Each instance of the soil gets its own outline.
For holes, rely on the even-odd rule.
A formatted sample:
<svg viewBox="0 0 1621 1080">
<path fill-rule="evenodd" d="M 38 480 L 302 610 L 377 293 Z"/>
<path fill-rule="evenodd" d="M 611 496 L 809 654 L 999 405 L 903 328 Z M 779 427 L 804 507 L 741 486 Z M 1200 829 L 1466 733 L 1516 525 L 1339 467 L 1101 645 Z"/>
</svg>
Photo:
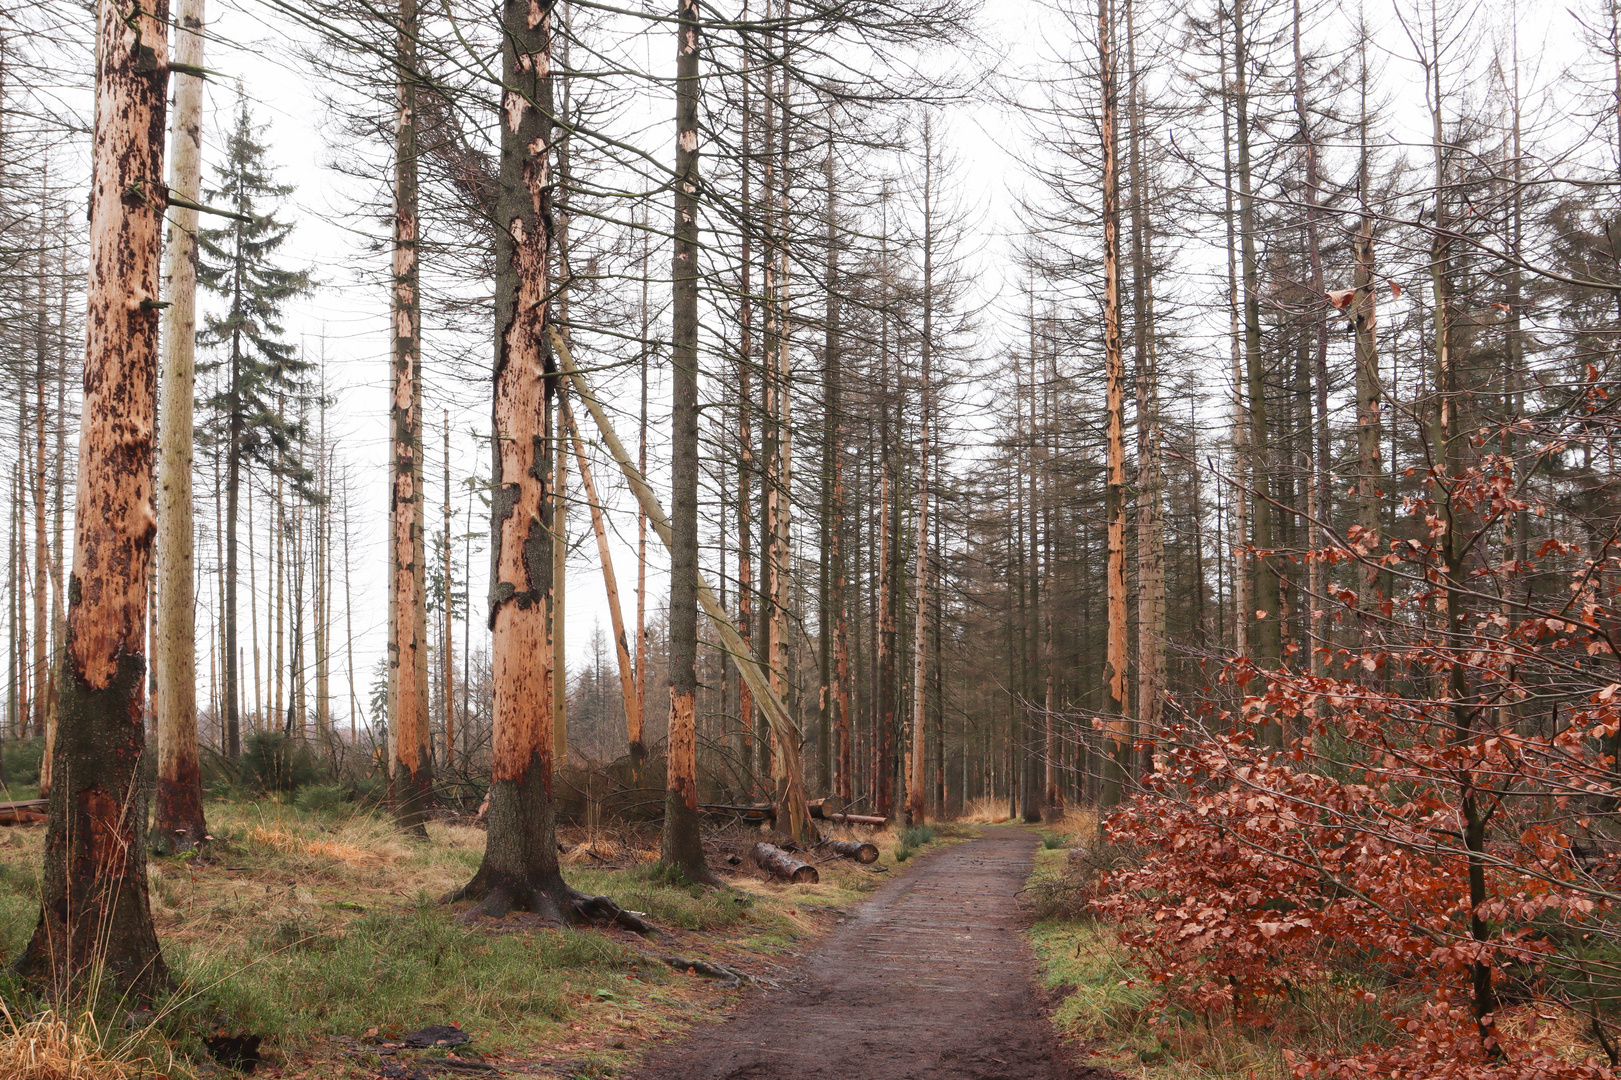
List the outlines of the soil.
<svg viewBox="0 0 1621 1080">
<path fill-rule="evenodd" d="M 882 890 L 839 926 L 783 982 L 783 992 L 754 992 L 729 1021 L 656 1049 L 632 1075 L 633 1080 L 1017 1080 L 1102 1080 L 1114 1073 L 1070 1067 L 1064 1060 L 1032 978 L 1035 963 L 1018 932 L 1026 920 L 1016 897 L 1030 871 L 1036 836 L 1026 830 L 987 828 L 984 837 L 938 851 Z"/>
</svg>

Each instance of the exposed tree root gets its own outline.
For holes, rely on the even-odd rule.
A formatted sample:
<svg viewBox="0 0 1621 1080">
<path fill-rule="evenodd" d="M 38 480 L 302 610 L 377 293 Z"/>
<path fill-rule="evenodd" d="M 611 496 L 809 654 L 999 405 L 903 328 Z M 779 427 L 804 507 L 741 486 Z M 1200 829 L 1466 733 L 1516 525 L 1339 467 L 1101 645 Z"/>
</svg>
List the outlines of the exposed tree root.
<svg viewBox="0 0 1621 1080">
<path fill-rule="evenodd" d="M 643 934 L 655 935 L 660 931 L 637 913 L 626 910 L 606 896 L 595 896 L 580 892 L 560 882 L 550 888 L 534 885 L 497 884 L 486 889 L 476 876 L 468 885 L 443 897 L 441 904 L 451 904 L 470 899 L 478 899 L 477 903 L 461 915 L 461 922 L 471 925 L 482 919 L 501 920 L 515 911 L 531 913 L 544 921 L 559 924 L 606 922 Z"/>
</svg>

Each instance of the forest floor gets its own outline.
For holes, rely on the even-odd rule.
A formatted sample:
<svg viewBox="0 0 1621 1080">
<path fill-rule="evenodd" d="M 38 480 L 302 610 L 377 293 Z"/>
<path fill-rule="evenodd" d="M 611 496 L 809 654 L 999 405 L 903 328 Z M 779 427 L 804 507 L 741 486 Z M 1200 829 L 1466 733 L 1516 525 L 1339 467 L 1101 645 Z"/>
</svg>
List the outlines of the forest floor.
<svg viewBox="0 0 1621 1080">
<path fill-rule="evenodd" d="M 730 888 L 671 887 L 647 871 L 657 857 L 657 829 L 560 830 L 565 875 L 575 888 L 611 897 L 664 930 L 653 939 L 603 925 L 559 929 L 515 917 L 468 927 L 437 899 L 470 878 L 480 859 L 485 834 L 467 823 L 435 822 L 428 843 L 406 839 L 383 816 L 346 805 L 312 810 L 264 800 L 208 802 L 205 810 L 216 842 L 204 858 L 152 859 L 149 891 L 161 942 L 178 990 L 150 1014 L 114 1007 L 113 1015 L 72 1024 L 110 1063 L 94 1076 L 222 1076 L 220 1037 L 263 1036 L 254 1077 L 342 1080 L 492 1075 L 491 1064 L 511 1074 L 584 1080 L 622 1075 L 652 1043 L 724 1016 L 741 998 L 780 999 L 796 977 L 792 969 L 828 932 L 856 926 L 852 912 L 872 891 L 891 881 L 941 880 L 933 864 L 956 853 L 947 838 L 920 848 L 921 875 L 896 860 L 913 854 L 890 830 L 867 835 L 882 851 L 872 867 L 811 854 L 822 876 L 819 885 L 787 885 L 765 878 L 746 858 L 758 832 L 740 827 L 716 829 L 705 838 L 710 860 Z M 0 828 L 0 948 L 15 958 L 37 919 L 42 826 Z M 0 974 L 0 1002 L 16 1020 L 0 1015 L 0 1056 L 22 1018 L 37 1008 L 7 974 Z M 407 1035 L 437 1025 L 456 1028 L 472 1038 L 459 1047 L 408 1048 Z M 666 958 L 723 965 L 748 976 L 758 988 L 735 989 Z M 905 906 L 913 892 L 890 888 L 883 907 Z M 1009 898 L 1025 871 L 1001 872 Z M 121 1074 L 111 1067 L 116 1058 L 133 1064 Z"/>
<path fill-rule="evenodd" d="M 1064 1061 L 1032 979 L 1033 960 L 1019 933 L 1027 923 L 1018 899 L 1039 837 L 1025 829 L 992 827 L 982 837 L 937 853 L 887 886 L 834 929 L 806 960 L 782 979 L 783 992 L 751 996 L 726 1024 L 656 1050 L 631 1076 L 637 1080 L 813 1080 L 1053 1080 L 1114 1075 L 1087 1069 L 1075 1072 Z"/>
</svg>

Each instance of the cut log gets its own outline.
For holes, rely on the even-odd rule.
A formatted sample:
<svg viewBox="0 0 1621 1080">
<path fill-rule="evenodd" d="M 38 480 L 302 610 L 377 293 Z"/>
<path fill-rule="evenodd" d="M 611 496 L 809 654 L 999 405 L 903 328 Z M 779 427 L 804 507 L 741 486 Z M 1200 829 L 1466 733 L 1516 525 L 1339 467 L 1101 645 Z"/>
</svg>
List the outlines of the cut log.
<svg viewBox="0 0 1621 1080">
<path fill-rule="evenodd" d="M 862 824 L 881 828 L 888 824 L 887 818 L 881 816 L 838 813 L 826 815 L 826 820 L 846 824 Z"/>
<path fill-rule="evenodd" d="M 819 882 L 819 873 L 815 867 L 798 859 L 774 845 L 762 842 L 756 844 L 752 851 L 752 857 L 760 867 L 778 878 L 798 884 Z"/>
<path fill-rule="evenodd" d="M 875 845 L 867 842 L 836 840 L 830 840 L 826 842 L 828 848 L 841 857 L 852 859 L 863 864 L 871 864 L 879 859 L 879 852 Z"/>
<path fill-rule="evenodd" d="M 845 809 L 844 801 L 838 797 L 830 795 L 821 799 L 815 800 L 808 803 L 812 818 L 823 820 L 829 820 L 831 815 L 843 813 Z"/>
</svg>

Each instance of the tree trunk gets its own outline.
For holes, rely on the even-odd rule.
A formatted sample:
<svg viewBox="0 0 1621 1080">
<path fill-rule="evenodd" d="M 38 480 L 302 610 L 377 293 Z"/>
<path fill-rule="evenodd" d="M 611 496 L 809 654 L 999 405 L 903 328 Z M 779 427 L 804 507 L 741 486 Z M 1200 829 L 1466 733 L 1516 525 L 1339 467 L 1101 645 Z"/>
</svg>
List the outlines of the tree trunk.
<svg viewBox="0 0 1621 1080">
<path fill-rule="evenodd" d="M 450 416 L 447 408 L 444 413 L 443 478 L 444 503 L 443 508 L 444 544 L 442 567 L 444 587 L 442 609 L 443 626 L 442 643 L 442 710 L 445 752 L 444 764 L 448 770 L 454 767 L 456 752 L 456 720 L 454 712 L 454 661 L 453 654 L 454 618 L 454 592 L 452 574 L 452 514 L 450 472 Z"/>
<path fill-rule="evenodd" d="M 1235 0 L 1232 11 L 1234 34 L 1237 159 L 1243 292 L 1243 314 L 1247 388 L 1249 397 L 1251 484 L 1254 494 L 1253 515 L 1254 543 L 1257 553 L 1253 563 L 1253 610 L 1240 612 L 1241 619 L 1254 621 L 1253 641 L 1255 658 L 1263 667 L 1277 665 L 1282 655 L 1281 633 L 1282 629 L 1278 573 L 1271 551 L 1274 545 L 1273 512 L 1267 497 L 1272 488 L 1260 315 L 1258 254 L 1256 247 L 1257 227 L 1252 190 L 1247 75 L 1247 45 L 1244 35 L 1244 0 Z M 1270 744 L 1281 745 L 1282 731 L 1276 723 L 1263 724 L 1262 738 Z"/>
<path fill-rule="evenodd" d="M 934 155 L 931 119 L 926 113 L 923 130 L 924 167 L 923 174 L 923 288 L 922 335 L 920 341 L 920 397 L 915 564 L 914 568 L 913 675 L 911 742 L 906 809 L 908 822 L 921 825 L 926 819 L 927 627 L 928 593 L 931 403 L 930 388 L 933 322 L 933 213 Z"/>
<path fill-rule="evenodd" d="M 158 519 L 162 535 L 158 545 L 160 576 L 158 626 L 156 635 L 158 767 L 153 834 L 155 844 L 172 851 L 190 850 L 207 836 L 203 810 L 196 721 L 194 531 L 192 486 L 194 371 L 196 305 L 197 211 L 178 206 L 171 210 L 167 256 L 167 300 L 160 429 L 162 448 Z M 178 72 L 173 75 L 175 104 L 170 190 L 193 203 L 200 197 L 202 77 Z M 196 67 L 203 65 L 205 0 L 180 0 L 175 49 L 177 61 Z"/>
<path fill-rule="evenodd" d="M 1124 373 L 1120 326 L 1119 281 L 1117 109 L 1110 0 L 1099 0 L 1099 48 L 1102 102 L 1100 128 L 1102 147 L 1102 204 L 1104 285 L 1103 304 L 1106 383 L 1106 445 L 1107 467 L 1106 509 L 1108 557 L 1106 574 L 1107 618 L 1106 726 L 1113 746 L 1106 760 L 1101 802 L 1107 808 L 1121 802 L 1126 761 L 1130 746 L 1127 693 L 1127 590 L 1125 559 Z"/>
<path fill-rule="evenodd" d="M 168 7 L 160 0 L 147 11 L 106 0 L 99 5 L 86 348 L 74 556 L 61 703 L 44 857 L 39 921 L 17 967 L 30 982 L 57 997 L 84 991 L 99 971 L 116 988 L 144 998 L 168 982 L 148 903 L 146 861 L 147 791 L 142 782 L 148 580 L 156 525 L 152 501 L 161 236 L 166 194 L 162 164 L 168 66 L 166 51 Z"/>
<path fill-rule="evenodd" d="M 568 756 L 567 707 L 568 686 L 565 643 L 567 554 L 569 546 L 568 534 L 567 451 L 563 439 L 567 438 L 566 409 L 566 387 L 559 386 L 556 394 L 558 407 L 554 430 L 559 440 L 554 449 L 555 484 L 552 505 L 552 648 L 553 689 L 552 708 L 553 754 L 559 766 L 567 765 Z M 559 292 L 559 307 L 561 311 L 563 293 Z"/>
<path fill-rule="evenodd" d="M 503 85 L 500 169 L 496 208 L 497 242 L 493 419 L 490 625 L 492 630 L 493 744 L 486 847 L 480 867 L 467 885 L 447 896 L 444 901 L 476 900 L 465 918 L 500 917 L 517 908 L 557 920 L 603 913 L 626 925 L 645 926 L 600 898 L 583 897 L 564 883 L 557 858 L 553 788 L 551 607 L 550 492 L 555 362 L 547 343 L 550 316 L 552 224 L 550 158 L 552 147 L 552 22 L 555 0 L 504 0 L 501 10 Z"/>
<path fill-rule="evenodd" d="M 423 497 L 422 482 L 420 307 L 418 291 L 418 138 L 415 69 L 419 24 L 416 0 L 400 0 L 397 45 L 397 100 L 393 254 L 393 337 L 391 421 L 392 446 L 391 541 L 393 707 L 391 714 L 391 796 L 397 825 L 416 836 L 427 837 L 424 823 L 432 801 L 432 769 L 428 746 L 429 688 L 425 685 L 426 655 L 422 544 L 420 534 Z"/>
<path fill-rule="evenodd" d="M 698 195 L 699 173 L 698 114 L 699 88 L 698 0 L 679 0 L 676 97 L 676 173 L 672 268 L 672 495 L 668 665 L 670 702 L 665 815 L 660 860 L 667 871 L 693 881 L 711 880 L 701 844 L 697 803 L 695 694 L 697 686 L 699 415 L 698 390 Z"/>
<path fill-rule="evenodd" d="M 1139 736 L 1152 742 L 1159 730 L 1166 684 L 1165 640 L 1166 620 L 1163 507 L 1163 475 L 1158 400 L 1157 342 L 1155 336 L 1152 235 L 1149 220 L 1148 180 L 1143 151 L 1144 114 L 1136 60 L 1133 0 L 1127 0 L 1128 102 L 1130 125 L 1128 162 L 1131 210 L 1137 473 L 1138 694 L 1136 719 Z"/>
<path fill-rule="evenodd" d="M 581 436 L 565 399 L 560 396 L 568 435 L 572 440 L 582 485 L 589 508 L 601 563 L 621 686 L 621 692 L 628 731 L 639 733 L 641 728 L 633 668 L 602 506 L 599 500 Z"/>
</svg>

